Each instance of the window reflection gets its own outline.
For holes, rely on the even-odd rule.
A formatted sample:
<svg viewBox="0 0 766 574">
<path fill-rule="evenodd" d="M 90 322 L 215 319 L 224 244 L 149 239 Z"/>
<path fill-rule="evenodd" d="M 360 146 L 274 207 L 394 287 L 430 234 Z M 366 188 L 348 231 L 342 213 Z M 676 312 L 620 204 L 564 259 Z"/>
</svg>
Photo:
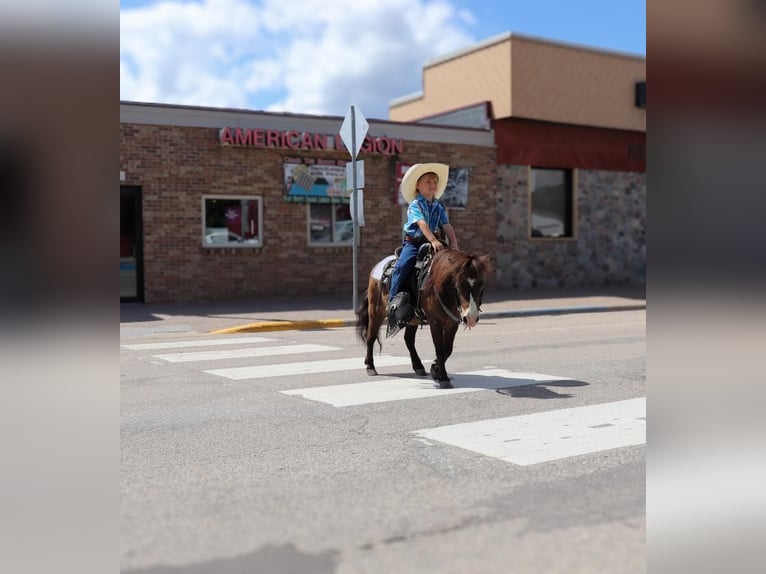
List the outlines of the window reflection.
<svg viewBox="0 0 766 574">
<path fill-rule="evenodd" d="M 571 170 L 532 168 L 531 173 L 531 180 L 530 184 L 531 194 L 531 237 L 572 237 L 573 222 L 572 207 L 573 203 Z"/>
<path fill-rule="evenodd" d="M 203 201 L 204 207 L 204 227 L 203 246 L 258 246 L 262 245 L 261 228 L 262 215 L 261 210 L 261 200 L 257 197 L 204 197 Z"/>
<path fill-rule="evenodd" d="M 349 204 L 338 204 L 310 203 L 309 208 L 309 227 L 310 243 L 315 244 L 331 244 L 335 243 L 348 244 L 353 242 L 353 223 L 351 219 Z"/>
</svg>

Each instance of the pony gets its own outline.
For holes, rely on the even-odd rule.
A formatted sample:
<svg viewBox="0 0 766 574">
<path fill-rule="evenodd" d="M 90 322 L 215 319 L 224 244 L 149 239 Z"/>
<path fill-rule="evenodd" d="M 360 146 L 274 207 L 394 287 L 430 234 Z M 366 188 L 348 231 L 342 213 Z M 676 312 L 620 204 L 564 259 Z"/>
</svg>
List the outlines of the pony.
<svg viewBox="0 0 766 574">
<path fill-rule="evenodd" d="M 416 332 L 421 324 L 427 323 L 430 329 L 436 356 L 430 368 L 430 375 L 440 388 L 453 388 L 446 369 L 446 362 L 452 353 L 455 336 L 460 324 L 471 330 L 478 321 L 481 308 L 485 278 L 492 269 L 489 256 L 471 253 L 445 248 L 438 251 L 431 259 L 425 280 L 415 294 L 417 315 L 404 327 L 404 341 L 409 352 L 413 371 L 420 376 L 426 376 L 426 372 L 415 347 Z M 382 285 L 380 276 L 376 271 L 380 272 L 395 256 L 388 256 L 376 264 L 369 276 L 368 287 L 357 308 L 357 330 L 360 338 L 366 345 L 365 363 L 367 374 L 371 376 L 378 374 L 373 360 L 373 349 L 375 342 L 382 348 L 382 342 L 379 336 L 380 327 L 386 319 L 386 309 L 388 301 L 388 285 Z"/>
</svg>

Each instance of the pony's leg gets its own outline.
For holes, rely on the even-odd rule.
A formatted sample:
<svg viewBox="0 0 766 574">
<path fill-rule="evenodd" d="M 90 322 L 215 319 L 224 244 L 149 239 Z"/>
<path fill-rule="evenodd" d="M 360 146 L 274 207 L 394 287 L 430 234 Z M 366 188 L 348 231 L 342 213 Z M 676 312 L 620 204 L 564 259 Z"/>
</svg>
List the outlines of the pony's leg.
<svg viewBox="0 0 766 574">
<path fill-rule="evenodd" d="M 386 318 L 387 297 L 382 294 L 379 282 L 369 284 L 368 293 L 368 310 L 367 349 L 365 361 L 367 374 L 371 376 L 378 375 L 377 371 L 374 364 L 374 346 L 376 342 L 380 341 L 380 329 Z"/>
<path fill-rule="evenodd" d="M 451 381 L 446 369 L 446 362 L 453 352 L 454 341 L 458 328 L 458 324 L 452 321 L 443 331 L 443 354 L 441 358 L 441 362 L 442 374 L 447 381 Z M 451 383 L 449 387 L 452 387 Z"/>
<path fill-rule="evenodd" d="M 431 332 L 436 354 L 436 358 L 430 369 L 431 377 L 438 383 L 440 388 L 453 388 L 445 368 L 445 364 L 447 355 L 445 342 L 446 330 L 435 324 L 431 324 Z"/>
<path fill-rule="evenodd" d="M 374 338 L 368 338 L 366 345 L 367 350 L 366 351 L 365 363 L 367 375 L 371 376 L 378 375 L 374 364 L 373 355 Z"/>
<path fill-rule="evenodd" d="M 415 340 L 418 327 L 417 325 L 408 325 L 405 327 L 404 338 L 406 346 L 409 352 L 413 369 L 416 374 L 420 376 L 426 376 L 426 371 L 416 350 L 415 344 Z"/>
</svg>

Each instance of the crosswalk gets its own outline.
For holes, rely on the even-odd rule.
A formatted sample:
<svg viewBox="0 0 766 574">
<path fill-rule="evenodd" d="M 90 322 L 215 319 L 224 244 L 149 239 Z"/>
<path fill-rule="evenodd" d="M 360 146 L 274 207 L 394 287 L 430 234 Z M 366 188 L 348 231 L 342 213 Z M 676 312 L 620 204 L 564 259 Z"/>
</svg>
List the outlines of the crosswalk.
<svg viewBox="0 0 766 574">
<path fill-rule="evenodd" d="M 487 369 L 487 370 L 457 373 L 454 380 L 455 389 L 440 389 L 434 386 L 429 379 L 417 378 L 388 378 L 382 381 L 358 383 L 280 391 L 285 394 L 299 395 L 309 399 L 340 407 L 418 398 L 447 396 L 455 394 L 521 386 L 548 381 L 559 381 L 563 378 L 532 373 L 519 373 L 498 369 Z"/>
<path fill-rule="evenodd" d="M 646 400 L 641 398 L 499 418 L 473 421 L 412 431 L 412 439 L 431 444 L 437 443 L 460 448 L 522 466 L 624 447 L 646 444 Z M 331 345 L 300 343 L 272 337 L 252 336 L 222 336 L 211 339 L 196 339 L 120 345 L 123 349 L 138 352 L 162 363 L 190 365 L 207 374 L 233 381 L 295 377 L 306 380 L 306 375 L 354 371 L 364 372 L 359 349 L 354 348 L 352 357 L 322 358 L 322 353 L 343 354 L 344 348 Z M 559 375 L 512 371 L 498 368 L 452 373 L 454 389 L 439 389 L 427 378 L 414 376 L 370 378 L 365 375 L 357 382 L 275 390 L 279 394 L 294 400 L 304 400 L 341 409 L 362 408 L 366 405 L 403 401 L 422 400 L 437 401 L 457 394 L 482 392 L 549 383 L 575 383 L 571 378 Z M 381 354 L 374 357 L 378 368 L 409 366 L 410 357 Z M 219 366 L 210 363 L 270 358 L 283 357 L 282 361 L 247 365 Z M 431 362 L 423 357 L 424 364 Z"/>
</svg>

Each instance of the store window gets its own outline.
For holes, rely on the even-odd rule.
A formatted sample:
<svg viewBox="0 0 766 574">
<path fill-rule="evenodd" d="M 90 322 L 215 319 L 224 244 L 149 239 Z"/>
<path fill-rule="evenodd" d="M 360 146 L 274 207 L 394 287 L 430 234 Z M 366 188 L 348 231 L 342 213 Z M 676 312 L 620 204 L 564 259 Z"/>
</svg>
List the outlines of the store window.
<svg viewBox="0 0 766 574">
<path fill-rule="evenodd" d="M 333 244 L 348 245 L 353 244 L 353 223 L 351 219 L 350 204 L 308 203 L 309 212 L 308 216 L 309 236 L 309 244 L 314 245 L 329 245 Z"/>
<path fill-rule="evenodd" d="M 573 175 L 572 170 L 531 168 L 530 183 L 530 234 L 532 238 L 574 238 L 574 218 Z"/>
<path fill-rule="evenodd" d="M 203 196 L 203 233 L 202 242 L 204 247 L 258 247 L 263 245 L 262 228 L 262 198 L 255 196 Z"/>
</svg>

